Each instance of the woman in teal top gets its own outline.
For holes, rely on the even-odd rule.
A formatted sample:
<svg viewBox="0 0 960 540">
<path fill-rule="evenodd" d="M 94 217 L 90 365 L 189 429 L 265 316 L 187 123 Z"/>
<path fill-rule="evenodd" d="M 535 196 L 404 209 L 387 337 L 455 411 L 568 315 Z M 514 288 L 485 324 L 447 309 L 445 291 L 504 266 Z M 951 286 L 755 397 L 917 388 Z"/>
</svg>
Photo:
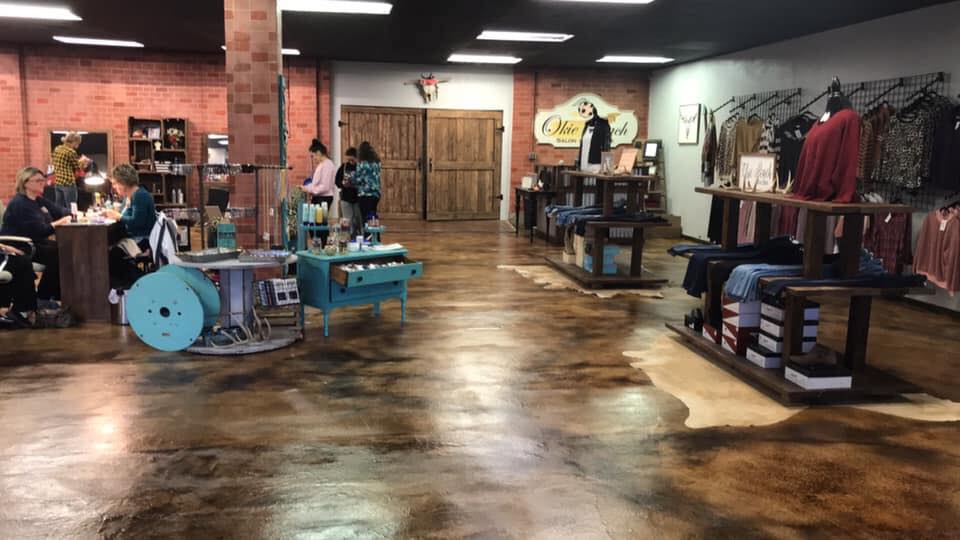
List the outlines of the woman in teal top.
<svg viewBox="0 0 960 540">
<path fill-rule="evenodd" d="M 145 250 L 148 246 L 149 238 L 157 218 L 155 205 L 152 195 L 140 187 L 138 173 L 130 164 L 122 164 L 115 167 L 111 173 L 110 178 L 114 191 L 125 199 L 125 206 L 122 214 L 111 209 L 105 212 L 106 216 L 122 222 L 129 236 Z"/>
<path fill-rule="evenodd" d="M 359 197 L 358 201 L 364 223 L 376 214 L 381 195 L 381 165 L 380 158 L 369 142 L 363 141 L 357 149 L 357 156 L 358 164 L 352 180 L 358 191 Z"/>
</svg>

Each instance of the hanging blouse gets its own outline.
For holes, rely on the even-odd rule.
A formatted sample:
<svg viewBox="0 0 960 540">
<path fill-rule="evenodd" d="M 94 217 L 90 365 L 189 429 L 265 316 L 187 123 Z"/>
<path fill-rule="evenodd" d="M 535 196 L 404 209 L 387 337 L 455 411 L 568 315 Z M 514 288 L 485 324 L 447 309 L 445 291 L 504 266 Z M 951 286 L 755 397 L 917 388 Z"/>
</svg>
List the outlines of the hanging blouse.
<svg viewBox="0 0 960 540">
<path fill-rule="evenodd" d="M 850 203 L 855 201 L 859 144 L 860 119 L 857 113 L 849 108 L 834 113 L 826 122 L 817 122 L 810 131 L 803 146 L 797 169 L 797 178 L 794 197 L 804 200 L 831 201 Z"/>
<path fill-rule="evenodd" d="M 929 281 L 953 294 L 960 289 L 960 210 L 955 209 L 937 210 L 929 213 L 923 224 L 917 243 L 914 271 L 927 277 Z"/>
<path fill-rule="evenodd" d="M 784 189 L 796 176 L 796 171 L 803 145 L 807 135 L 816 121 L 812 116 L 802 115 L 781 124 L 777 129 L 777 137 L 779 144 L 778 177 L 780 187 Z"/>
<path fill-rule="evenodd" d="M 732 183 L 734 176 L 734 154 L 735 150 L 737 117 L 729 117 L 721 126 L 719 131 L 715 171 L 716 175 L 716 180 L 721 184 L 728 184 Z"/>
</svg>

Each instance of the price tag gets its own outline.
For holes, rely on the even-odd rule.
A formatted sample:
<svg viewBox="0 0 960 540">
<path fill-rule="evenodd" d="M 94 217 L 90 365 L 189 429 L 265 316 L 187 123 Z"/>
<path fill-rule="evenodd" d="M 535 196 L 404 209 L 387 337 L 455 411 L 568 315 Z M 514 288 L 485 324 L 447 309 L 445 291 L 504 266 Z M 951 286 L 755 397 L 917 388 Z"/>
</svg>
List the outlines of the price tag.
<svg viewBox="0 0 960 540">
<path fill-rule="evenodd" d="M 939 227 L 940 232 L 942 232 L 946 231 L 948 223 L 948 221 L 941 221 L 940 228 Z"/>
<path fill-rule="evenodd" d="M 830 119 L 831 115 L 831 114 L 828 110 L 827 113 L 826 111 L 822 117 L 821 116 L 820 122 L 823 123 L 827 122 Z"/>
<path fill-rule="evenodd" d="M 799 130 L 801 129 L 796 129 L 795 132 L 795 138 L 799 140 L 804 138 L 803 133 Z"/>
<path fill-rule="evenodd" d="M 892 219 L 892 213 L 889 213 L 885 220 L 885 223 L 889 223 Z"/>
</svg>

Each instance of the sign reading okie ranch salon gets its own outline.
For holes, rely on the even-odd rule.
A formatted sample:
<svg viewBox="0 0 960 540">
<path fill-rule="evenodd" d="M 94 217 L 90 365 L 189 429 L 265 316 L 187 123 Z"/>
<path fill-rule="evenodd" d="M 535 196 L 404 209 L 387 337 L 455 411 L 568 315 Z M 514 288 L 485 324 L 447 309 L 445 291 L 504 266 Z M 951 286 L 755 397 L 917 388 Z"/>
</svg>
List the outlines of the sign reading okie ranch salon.
<svg viewBox="0 0 960 540">
<path fill-rule="evenodd" d="M 611 105 L 595 94 L 580 94 L 550 110 L 538 111 L 535 118 L 535 136 L 539 144 L 548 144 L 558 148 L 578 148 L 585 122 L 589 119 L 581 115 L 581 105 L 586 102 L 593 103 L 599 116 L 607 119 L 611 127 L 612 147 L 633 143 L 638 133 L 638 119 L 633 111 L 622 111 L 615 106 Z"/>
</svg>

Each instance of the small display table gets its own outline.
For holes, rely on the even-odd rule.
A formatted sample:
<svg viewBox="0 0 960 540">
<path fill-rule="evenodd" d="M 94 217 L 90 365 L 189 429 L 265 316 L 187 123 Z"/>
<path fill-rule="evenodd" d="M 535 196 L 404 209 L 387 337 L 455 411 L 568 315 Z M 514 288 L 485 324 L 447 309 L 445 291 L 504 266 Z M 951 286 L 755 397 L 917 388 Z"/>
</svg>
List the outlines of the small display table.
<svg viewBox="0 0 960 540">
<path fill-rule="evenodd" d="M 109 258 L 109 248 L 126 235 L 123 225 L 119 223 L 101 224 L 78 224 L 65 224 L 58 228 L 56 233 L 60 270 L 61 300 L 81 322 L 111 322 L 111 306 L 108 300 L 110 289 Z"/>
<path fill-rule="evenodd" d="M 515 235 L 519 238 L 520 230 L 520 223 L 521 201 L 534 204 L 535 208 L 539 209 L 538 200 L 541 198 L 545 198 L 548 205 L 555 197 L 557 192 L 546 190 L 534 190 L 517 186 L 515 189 L 515 195 L 514 199 L 515 205 Z M 535 223 L 524 223 L 529 232 L 532 243 Z"/>
<path fill-rule="evenodd" d="M 614 221 L 607 219 L 586 222 L 586 237 L 592 240 L 592 255 L 594 263 L 591 273 L 577 266 L 552 257 L 546 257 L 548 264 L 572 279 L 589 288 L 611 287 L 622 288 L 660 286 L 669 280 L 646 278 L 642 277 L 642 261 L 645 242 L 645 229 L 656 227 L 670 227 L 668 222 L 648 222 Z M 650 183 L 656 181 L 656 177 L 649 176 L 607 175 L 577 171 L 563 171 L 564 176 L 574 179 L 575 187 L 574 206 L 582 206 L 583 196 L 583 181 L 589 178 L 596 179 L 604 218 L 612 218 L 614 213 L 614 193 L 616 184 L 628 184 L 627 211 L 633 213 L 644 210 L 646 193 Z M 629 275 L 603 275 L 603 265 L 604 249 L 608 241 L 609 231 L 613 228 L 632 229 L 632 251 Z"/>
<path fill-rule="evenodd" d="M 374 316 L 379 316 L 381 303 L 391 299 L 399 299 L 401 304 L 401 322 L 405 321 L 408 281 L 422 276 L 423 264 L 406 260 L 407 250 L 402 248 L 390 250 L 369 250 L 332 256 L 303 252 L 298 253 L 297 274 L 301 297 L 301 305 L 313 307 L 323 311 L 324 336 L 329 337 L 329 321 L 331 312 L 335 309 L 349 306 L 372 305 Z M 352 264 L 388 263 L 393 261 L 398 264 L 371 269 L 350 271 L 344 266 Z"/>
</svg>

